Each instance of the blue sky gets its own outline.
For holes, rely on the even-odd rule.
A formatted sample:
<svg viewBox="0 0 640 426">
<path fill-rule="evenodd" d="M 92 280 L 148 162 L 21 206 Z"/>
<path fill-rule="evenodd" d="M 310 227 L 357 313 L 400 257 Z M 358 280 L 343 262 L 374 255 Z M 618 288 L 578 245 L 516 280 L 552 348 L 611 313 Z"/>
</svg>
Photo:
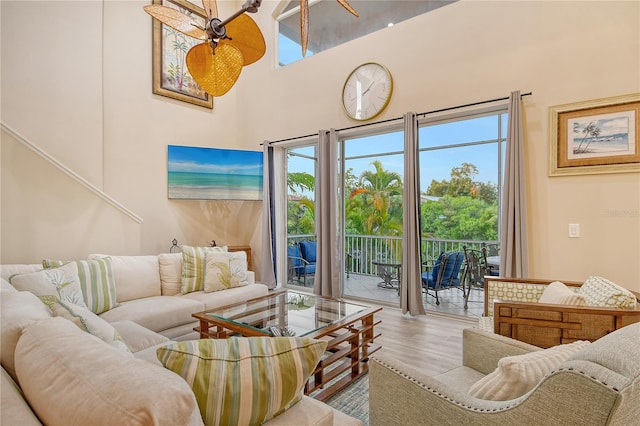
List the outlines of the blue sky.
<svg viewBox="0 0 640 426">
<path fill-rule="evenodd" d="M 421 127 L 419 136 L 420 148 L 431 148 L 431 150 L 420 152 L 420 172 L 421 190 L 426 191 L 432 179 L 438 180 L 449 179 L 451 170 L 465 162 L 474 164 L 480 173 L 474 179 L 478 181 L 497 183 L 498 157 L 497 144 L 493 143 L 484 145 L 454 146 L 465 143 L 481 141 L 494 140 L 498 137 L 498 116 L 490 116 L 471 120 Z M 346 168 L 353 168 L 354 175 L 358 176 L 365 170 L 375 170 L 371 164 L 376 159 L 381 161 L 386 170 L 404 174 L 404 154 L 357 159 L 349 158 L 365 155 L 372 155 L 389 152 L 403 152 L 403 143 L 402 131 L 389 134 L 347 140 L 345 144 Z M 304 171 L 313 174 L 312 161 L 297 157 L 291 157 L 289 163 L 289 171 Z M 295 149 L 309 156 L 313 156 L 313 147 Z M 503 134 L 506 130 L 506 113 L 503 122 Z M 442 149 L 434 148 L 452 146 Z"/>
<path fill-rule="evenodd" d="M 263 153 L 260 151 L 248 151 L 224 149 L 212 148 L 180 146 L 168 145 L 168 172 L 212 173 L 252 175 L 258 175 L 262 174 L 263 163 L 262 160 Z"/>
</svg>

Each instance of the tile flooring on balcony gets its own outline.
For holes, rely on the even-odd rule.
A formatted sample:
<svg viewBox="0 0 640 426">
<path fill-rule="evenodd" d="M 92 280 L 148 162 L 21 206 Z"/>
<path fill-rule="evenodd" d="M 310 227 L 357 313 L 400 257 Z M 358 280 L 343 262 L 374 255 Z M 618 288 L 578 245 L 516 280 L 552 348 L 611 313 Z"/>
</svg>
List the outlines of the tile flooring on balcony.
<svg viewBox="0 0 640 426">
<path fill-rule="evenodd" d="M 439 292 L 440 305 L 436 305 L 435 297 L 428 295 L 423 292 L 423 299 L 426 311 L 430 313 L 439 313 L 447 315 L 453 315 L 470 318 L 478 318 L 482 316 L 484 305 L 484 294 L 482 289 L 478 288 L 472 288 L 468 303 L 468 309 L 464 310 L 464 301 L 461 289 L 454 289 L 444 290 Z M 396 289 L 382 288 L 377 285 L 381 280 L 378 276 L 363 275 L 351 273 L 349 277 L 344 277 L 344 297 L 348 299 L 357 299 L 370 300 L 382 304 L 399 305 L 399 296 Z M 307 289 L 313 285 L 313 278 L 307 278 Z M 296 289 L 293 285 L 292 289 Z"/>
</svg>

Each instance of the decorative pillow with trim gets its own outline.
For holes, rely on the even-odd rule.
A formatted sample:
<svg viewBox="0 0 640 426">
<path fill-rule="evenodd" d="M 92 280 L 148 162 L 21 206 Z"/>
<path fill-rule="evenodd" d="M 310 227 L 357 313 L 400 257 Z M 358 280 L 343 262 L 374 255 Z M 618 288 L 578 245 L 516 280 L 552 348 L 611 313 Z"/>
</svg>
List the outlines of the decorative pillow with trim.
<svg viewBox="0 0 640 426">
<path fill-rule="evenodd" d="M 632 309 L 636 307 L 636 299 L 633 293 L 606 279 L 598 276 L 589 276 L 577 292 L 585 297 L 588 306 L 596 306 L 617 308 Z"/>
<path fill-rule="evenodd" d="M 228 247 L 197 247 L 182 245 L 182 266 L 181 289 L 181 293 L 185 294 L 196 291 L 200 291 L 204 289 L 204 283 L 206 256 L 206 252 L 226 252 Z"/>
<path fill-rule="evenodd" d="M 235 337 L 228 339 L 206 339 L 174 343 L 157 349 L 158 360 L 167 368 L 182 376 L 191 387 L 196 397 L 205 425 L 261 424 L 285 411 L 301 399 L 303 387 L 324 353 L 327 343 L 320 340 L 295 337 Z"/>
<path fill-rule="evenodd" d="M 226 252 L 222 253 L 212 252 L 207 252 L 205 258 L 206 262 L 205 269 L 204 292 L 211 292 L 248 285 L 247 276 L 247 260 L 245 251 L 238 252 Z"/>
<path fill-rule="evenodd" d="M 95 314 L 99 314 L 118 306 L 116 294 L 116 289 L 114 277 L 112 269 L 112 263 L 110 258 L 106 257 L 98 259 L 72 261 L 66 264 L 73 263 L 77 265 L 79 280 L 81 289 L 86 306 Z M 44 259 L 42 263 L 45 269 L 57 267 L 64 262 L 57 260 Z"/>
<path fill-rule="evenodd" d="M 577 293 L 563 283 L 558 281 L 556 281 L 549 284 L 542 294 L 538 301 L 539 303 L 556 304 L 580 306 L 586 306 L 586 300 L 584 296 Z"/>
<path fill-rule="evenodd" d="M 96 336 L 110 345 L 127 352 L 131 352 L 126 344 L 120 335 L 111 324 L 98 316 L 87 308 L 58 300 L 52 306 L 52 311 L 53 315 L 65 318 L 77 325 L 80 329 L 88 333 Z"/>
<path fill-rule="evenodd" d="M 28 291 L 36 295 L 49 307 L 57 300 L 62 300 L 82 306 L 86 306 L 84 299 L 78 274 L 78 269 L 76 263 L 72 262 L 56 268 L 46 269 L 35 272 L 14 275 L 9 278 L 10 283 L 18 290 L 23 291 Z"/>
<path fill-rule="evenodd" d="M 569 344 L 560 345 L 543 350 L 515 356 L 505 357 L 499 360 L 497 369 L 473 384 L 469 390 L 469 394 L 476 398 L 487 400 L 503 401 L 517 398 L 525 394 L 535 387 L 546 375 L 565 361 L 572 355 L 591 343 L 587 341 L 577 341 Z"/>
</svg>

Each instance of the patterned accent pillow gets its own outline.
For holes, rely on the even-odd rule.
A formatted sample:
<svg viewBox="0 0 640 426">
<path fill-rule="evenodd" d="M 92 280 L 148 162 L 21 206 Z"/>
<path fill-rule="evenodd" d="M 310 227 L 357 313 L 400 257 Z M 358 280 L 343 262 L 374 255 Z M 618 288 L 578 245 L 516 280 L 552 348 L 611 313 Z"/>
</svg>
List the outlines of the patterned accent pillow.
<svg viewBox="0 0 640 426">
<path fill-rule="evenodd" d="M 538 302 L 539 299 L 547 286 L 542 284 L 524 283 L 513 282 L 495 281 L 488 279 L 487 284 L 488 316 L 493 316 L 493 301 L 497 299 L 505 301 Z"/>
<path fill-rule="evenodd" d="M 206 253 L 204 292 L 211 292 L 248 285 L 247 276 L 247 262 L 246 253 L 242 251 L 240 252 L 227 252 L 223 253 L 209 252 Z"/>
<path fill-rule="evenodd" d="M 597 276 L 589 276 L 577 292 L 585 297 L 587 305 L 592 306 L 633 309 L 636 305 L 636 297 L 629 291 L 604 278 Z"/>
<path fill-rule="evenodd" d="M 57 300 L 52 306 L 53 315 L 65 318 L 71 321 L 75 324 L 82 330 L 99 338 L 112 346 L 125 351 L 131 352 L 122 338 L 112 325 L 85 307 Z"/>
<path fill-rule="evenodd" d="M 183 377 L 192 388 L 197 400 L 205 425 L 261 424 L 285 411 L 301 399 L 304 385 L 324 353 L 327 342 L 307 338 L 285 337 L 235 337 L 228 339 L 207 339 L 174 343 L 156 350 L 158 358 L 164 366 Z"/>
<path fill-rule="evenodd" d="M 181 293 L 185 294 L 196 291 L 200 291 L 204 289 L 204 283 L 206 256 L 206 252 L 226 252 L 228 247 L 195 247 L 182 245 L 182 262 Z"/>
<path fill-rule="evenodd" d="M 540 303 L 556 304 L 580 306 L 586 306 L 586 300 L 584 296 L 575 292 L 563 283 L 558 281 L 556 281 L 549 284 L 538 301 Z"/>
<path fill-rule="evenodd" d="M 98 259 L 71 261 L 77 265 L 80 286 L 86 306 L 95 314 L 99 314 L 118 306 L 116 292 L 116 287 L 112 267 L 112 262 L 110 258 L 106 257 Z M 45 269 L 58 267 L 64 262 L 46 259 L 42 263 Z"/>
<path fill-rule="evenodd" d="M 76 263 L 72 262 L 59 267 L 25 274 L 18 274 L 14 275 L 9 278 L 10 283 L 18 290 L 23 291 L 28 291 L 36 295 L 46 304 L 50 307 L 57 299 L 86 307 L 78 275 L 78 269 Z"/>
<path fill-rule="evenodd" d="M 499 360 L 496 370 L 473 384 L 469 390 L 469 394 L 476 398 L 487 400 L 503 401 L 517 398 L 525 394 L 535 387 L 546 375 L 565 361 L 576 352 L 589 345 L 590 341 L 577 341 L 569 344 L 560 345 L 543 350 L 515 356 L 505 357 Z"/>
</svg>

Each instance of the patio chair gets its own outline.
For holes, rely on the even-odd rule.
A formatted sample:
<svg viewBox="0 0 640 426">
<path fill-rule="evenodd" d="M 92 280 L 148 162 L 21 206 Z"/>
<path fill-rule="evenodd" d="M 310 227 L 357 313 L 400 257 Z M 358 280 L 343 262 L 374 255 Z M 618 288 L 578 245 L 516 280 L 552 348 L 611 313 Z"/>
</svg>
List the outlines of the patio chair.
<svg viewBox="0 0 640 426">
<path fill-rule="evenodd" d="M 463 248 L 465 256 L 465 270 L 464 275 L 469 284 L 469 290 L 471 287 L 484 288 L 485 276 L 490 274 L 491 269 L 487 262 L 487 253 L 485 247 L 483 247 L 479 250 L 475 249 L 468 249 L 465 244 Z"/>
<path fill-rule="evenodd" d="M 469 295 L 465 289 L 464 278 L 459 277 L 465 256 L 464 252 L 451 252 L 447 253 L 441 253 L 431 271 L 422 272 L 422 285 L 423 289 L 428 295 L 433 296 L 429 291 L 435 292 L 436 305 L 440 305 L 438 292 L 444 290 L 456 288 L 460 289 L 463 293 L 464 303 L 464 310 L 468 308 L 467 300 Z"/>
<path fill-rule="evenodd" d="M 288 281 L 293 282 L 294 277 L 298 279 L 298 281 L 302 280 L 304 286 L 306 287 L 306 279 L 307 275 L 314 275 L 316 270 L 315 257 L 313 264 L 304 258 L 299 244 L 295 244 L 287 247 L 288 271 Z"/>
<path fill-rule="evenodd" d="M 499 249 L 500 249 L 498 244 L 488 244 L 484 241 L 482 244 L 482 249 L 484 253 L 485 261 L 487 256 L 499 256 Z M 496 276 L 500 275 L 499 267 L 491 265 L 487 263 L 487 271 L 488 271 L 487 275 Z"/>
</svg>

